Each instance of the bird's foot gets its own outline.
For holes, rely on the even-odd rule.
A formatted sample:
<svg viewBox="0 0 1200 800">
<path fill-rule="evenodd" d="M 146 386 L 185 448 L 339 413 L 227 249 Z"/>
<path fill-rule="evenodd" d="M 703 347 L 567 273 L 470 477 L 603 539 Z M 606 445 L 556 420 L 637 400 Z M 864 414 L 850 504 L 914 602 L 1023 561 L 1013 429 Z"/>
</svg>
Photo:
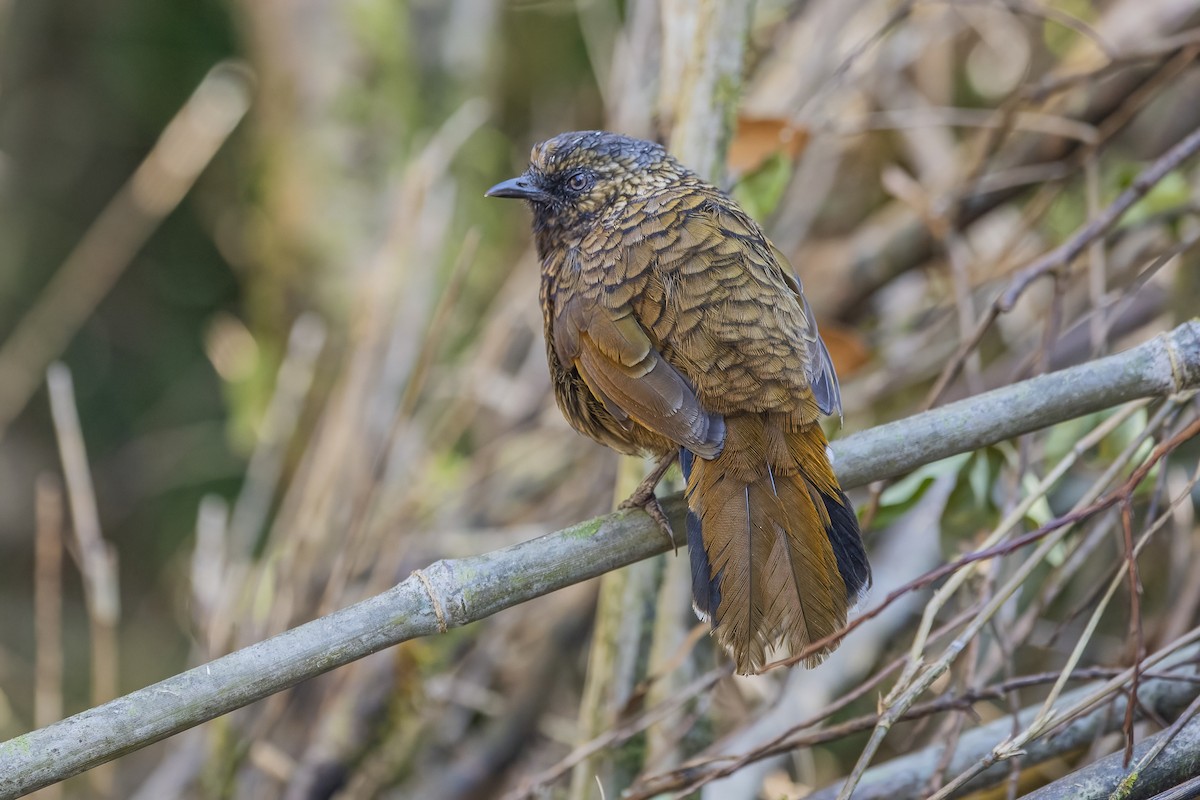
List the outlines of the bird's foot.
<svg viewBox="0 0 1200 800">
<path fill-rule="evenodd" d="M 655 494 L 655 489 L 665 473 L 674 462 L 677 456 L 674 452 L 662 458 L 628 498 L 619 504 L 618 509 L 641 508 L 656 522 L 671 544 L 674 551 L 677 555 L 678 546 L 670 523 Z"/>
</svg>

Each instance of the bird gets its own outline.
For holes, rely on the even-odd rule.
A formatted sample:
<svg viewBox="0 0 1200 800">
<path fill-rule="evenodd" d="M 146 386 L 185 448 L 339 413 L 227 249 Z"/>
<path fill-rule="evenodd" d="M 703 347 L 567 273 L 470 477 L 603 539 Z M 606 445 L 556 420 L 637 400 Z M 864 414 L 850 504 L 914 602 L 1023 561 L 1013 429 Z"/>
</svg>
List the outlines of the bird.
<svg viewBox="0 0 1200 800">
<path fill-rule="evenodd" d="M 486 196 L 525 200 L 532 213 L 533 238 L 541 266 L 540 297 L 549 370 L 557 405 L 574 430 L 621 453 L 656 457 L 659 463 L 629 500 L 664 521 L 653 487 L 677 457 L 685 480 L 686 527 L 694 609 L 743 675 L 759 672 L 778 647 L 804 656 L 805 666 L 816 666 L 835 648 L 850 611 L 870 586 L 871 574 L 856 514 L 835 476 L 820 415 L 841 414 L 841 387 L 798 278 L 785 256 L 728 194 L 702 179 L 656 143 L 606 131 L 562 132 L 532 147 L 529 166 L 521 175 L 491 187 Z"/>
</svg>

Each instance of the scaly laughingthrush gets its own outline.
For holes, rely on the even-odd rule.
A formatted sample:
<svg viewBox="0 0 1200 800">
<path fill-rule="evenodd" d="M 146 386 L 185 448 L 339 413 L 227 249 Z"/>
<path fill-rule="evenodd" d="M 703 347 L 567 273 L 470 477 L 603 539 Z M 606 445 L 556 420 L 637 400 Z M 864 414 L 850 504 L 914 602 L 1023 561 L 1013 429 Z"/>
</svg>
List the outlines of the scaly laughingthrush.
<svg viewBox="0 0 1200 800">
<path fill-rule="evenodd" d="M 622 453 L 657 455 L 664 466 L 678 453 L 686 482 L 688 544 L 691 556 L 694 607 L 745 674 L 763 666 L 769 647 L 783 641 L 795 653 L 844 626 L 849 607 L 870 584 L 870 572 L 856 517 L 831 468 L 818 414 L 840 412 L 840 392 L 833 366 L 801 287 L 785 257 L 730 197 L 694 174 L 655 143 L 604 132 L 564 133 L 534 147 L 527 172 L 488 190 L 489 196 L 525 199 L 531 207 L 537 251 L 542 262 L 541 298 L 550 371 L 558 405 L 574 429 Z M 652 484 L 635 498 L 656 511 Z M 808 665 L 819 663 L 835 645 L 810 655 Z"/>
</svg>

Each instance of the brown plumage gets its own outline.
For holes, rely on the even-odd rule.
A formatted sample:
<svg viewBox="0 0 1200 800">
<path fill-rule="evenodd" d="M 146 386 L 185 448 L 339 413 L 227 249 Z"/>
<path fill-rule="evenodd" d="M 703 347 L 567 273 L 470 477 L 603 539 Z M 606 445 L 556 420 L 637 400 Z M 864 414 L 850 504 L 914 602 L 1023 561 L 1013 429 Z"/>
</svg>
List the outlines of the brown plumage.
<svg viewBox="0 0 1200 800">
<path fill-rule="evenodd" d="M 818 415 L 841 410 L 837 379 L 800 286 L 786 259 L 730 197 L 693 174 L 654 143 L 603 132 L 564 133 L 534 147 L 528 171 L 489 190 L 489 196 L 525 198 L 533 210 L 535 239 L 542 266 L 541 296 L 549 364 L 557 402 L 570 424 L 580 432 L 623 453 L 666 455 L 678 450 L 686 481 L 694 605 L 744 674 L 761 667 L 770 646 L 783 641 L 794 653 L 843 626 L 850 605 L 869 584 L 870 574 L 855 516 L 833 473 Z M 820 662 L 832 647 L 810 656 L 809 666 Z"/>
</svg>

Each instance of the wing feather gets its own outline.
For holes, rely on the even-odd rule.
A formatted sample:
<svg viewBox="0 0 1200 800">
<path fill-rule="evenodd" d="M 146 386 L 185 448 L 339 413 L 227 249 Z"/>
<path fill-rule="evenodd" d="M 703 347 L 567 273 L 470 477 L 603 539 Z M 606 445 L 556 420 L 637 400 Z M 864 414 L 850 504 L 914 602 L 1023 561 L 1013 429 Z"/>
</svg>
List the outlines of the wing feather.
<svg viewBox="0 0 1200 800">
<path fill-rule="evenodd" d="M 724 421 L 721 415 L 704 410 L 688 380 L 667 361 L 653 344 L 627 304 L 609 308 L 599 303 L 585 303 L 573 298 L 557 317 L 555 341 L 561 348 L 559 355 L 563 362 L 574 365 L 588 388 L 617 419 L 631 418 L 644 427 L 705 458 L 713 458 L 720 452 L 724 439 Z"/>
</svg>

